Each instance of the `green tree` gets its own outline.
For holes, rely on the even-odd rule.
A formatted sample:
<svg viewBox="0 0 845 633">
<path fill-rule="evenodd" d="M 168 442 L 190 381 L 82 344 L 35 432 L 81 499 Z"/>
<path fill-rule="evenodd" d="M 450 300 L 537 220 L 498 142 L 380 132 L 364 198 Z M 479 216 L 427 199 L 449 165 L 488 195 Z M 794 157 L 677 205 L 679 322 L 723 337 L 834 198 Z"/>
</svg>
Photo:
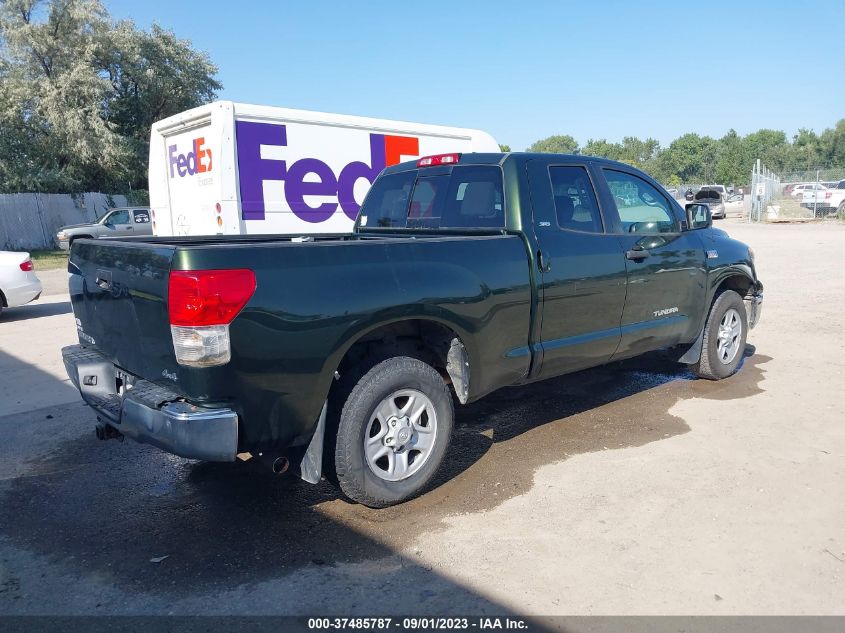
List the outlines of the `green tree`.
<svg viewBox="0 0 845 633">
<path fill-rule="evenodd" d="M 715 182 L 727 184 L 745 184 L 750 182 L 750 176 L 752 168 L 752 160 L 748 155 L 741 137 L 732 129 L 719 140 L 716 150 Z"/>
<path fill-rule="evenodd" d="M 636 167 L 647 171 L 651 169 L 660 152 L 660 144 L 656 139 L 648 138 L 644 140 L 634 137 L 624 137 L 622 143 L 620 160 Z"/>
<path fill-rule="evenodd" d="M 554 153 L 575 154 L 579 154 L 579 146 L 577 141 L 570 135 L 554 135 L 544 139 L 538 140 L 529 147 L 527 151 L 532 152 Z"/>
<path fill-rule="evenodd" d="M 512 151 L 510 146 L 506 144 L 499 144 L 500 151 L 505 153 L 510 152 Z"/>
<path fill-rule="evenodd" d="M 155 25 L 149 32 L 136 29 L 131 22 L 114 23 L 98 0 L 0 0 L 0 142 L 0 191 L 70 191 L 99 190 L 112 191 L 146 187 L 146 168 L 150 126 L 153 121 L 210 101 L 221 87 L 214 77 L 217 70 L 205 54 L 193 51 L 189 42 L 177 39 L 173 34 Z"/>
<path fill-rule="evenodd" d="M 594 156 L 616 160 L 620 160 L 622 153 L 622 146 L 617 143 L 612 143 L 604 139 L 589 139 L 582 150 L 582 154 L 590 156 Z"/>
<path fill-rule="evenodd" d="M 786 167 L 788 160 L 789 145 L 785 132 L 778 130 L 762 129 L 744 136 L 743 145 L 748 157 L 753 161 L 758 158 L 770 169 L 779 171 Z"/>
<path fill-rule="evenodd" d="M 787 168 L 794 171 L 805 170 L 809 170 L 820 165 L 822 161 L 820 154 L 820 140 L 814 131 L 802 127 L 793 138 L 791 146 Z"/>
<path fill-rule="evenodd" d="M 825 129 L 819 137 L 819 158 L 820 166 L 831 167 L 845 166 L 845 118 L 837 122 L 834 128 Z"/>
<path fill-rule="evenodd" d="M 664 174 L 670 175 L 675 173 L 684 183 L 707 182 L 712 182 L 715 177 L 715 168 L 717 148 L 717 141 L 709 137 L 692 133 L 688 133 L 676 139 L 661 153 L 656 161 L 660 173 L 659 178 Z"/>
</svg>

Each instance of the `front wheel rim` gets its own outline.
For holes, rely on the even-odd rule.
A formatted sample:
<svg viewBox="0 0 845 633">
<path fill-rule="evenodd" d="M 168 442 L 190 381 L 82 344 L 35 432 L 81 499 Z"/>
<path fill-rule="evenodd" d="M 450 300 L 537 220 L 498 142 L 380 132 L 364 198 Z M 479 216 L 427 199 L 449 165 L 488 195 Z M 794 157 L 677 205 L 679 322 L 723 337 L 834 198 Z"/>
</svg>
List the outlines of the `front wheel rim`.
<svg viewBox="0 0 845 633">
<path fill-rule="evenodd" d="M 402 389 L 391 393 L 378 404 L 370 416 L 364 434 L 363 447 L 367 465 L 376 476 L 385 481 L 400 481 L 411 477 L 421 469 L 433 453 L 437 436 L 437 416 L 433 402 L 426 394 L 414 389 Z"/>
<path fill-rule="evenodd" d="M 731 308 L 725 312 L 720 322 L 718 331 L 717 354 L 720 362 L 725 365 L 730 364 L 736 357 L 739 351 L 741 341 L 742 329 L 742 323 L 738 310 Z"/>
</svg>

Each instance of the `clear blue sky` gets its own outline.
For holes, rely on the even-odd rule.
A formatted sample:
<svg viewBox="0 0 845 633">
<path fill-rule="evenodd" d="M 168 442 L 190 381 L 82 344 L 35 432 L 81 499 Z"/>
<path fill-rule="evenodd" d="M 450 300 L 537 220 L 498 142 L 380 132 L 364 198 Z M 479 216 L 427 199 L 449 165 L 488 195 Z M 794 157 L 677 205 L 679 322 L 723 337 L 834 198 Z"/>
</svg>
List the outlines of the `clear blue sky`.
<svg viewBox="0 0 845 633">
<path fill-rule="evenodd" d="M 766 126 L 792 133 L 802 126 L 821 131 L 845 116 L 845 81 L 842 74 L 842 0 L 809 0 L 801 2 L 683 1 L 484 2 L 431 0 L 379 2 L 160 0 L 103 0 L 114 18 L 131 18 L 144 29 L 156 21 L 210 54 L 225 88 L 219 97 L 237 101 L 485 129 L 516 150 L 550 134 L 571 134 L 582 144 L 592 137 L 617 141 L 626 135 L 657 138 L 664 145 L 688 130 L 719 137 L 732 127 L 742 135 Z"/>
</svg>

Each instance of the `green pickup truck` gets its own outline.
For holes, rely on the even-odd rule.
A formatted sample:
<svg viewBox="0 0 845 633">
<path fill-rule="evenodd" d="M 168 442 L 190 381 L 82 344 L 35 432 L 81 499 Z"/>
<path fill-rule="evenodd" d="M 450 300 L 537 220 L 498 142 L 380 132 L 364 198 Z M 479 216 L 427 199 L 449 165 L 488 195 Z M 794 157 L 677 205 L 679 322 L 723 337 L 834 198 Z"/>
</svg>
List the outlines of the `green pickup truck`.
<svg viewBox="0 0 845 633">
<path fill-rule="evenodd" d="M 289 467 L 314 484 L 323 476 L 337 482 L 348 498 L 376 508 L 400 502 L 423 491 L 447 456 L 456 401 L 466 404 L 504 386 L 529 383 L 663 348 L 704 378 L 718 380 L 731 376 L 741 364 L 748 331 L 760 318 L 763 294 L 750 247 L 713 228 L 707 205 L 681 206 L 647 175 L 625 164 L 588 157 L 546 154 L 510 153 L 434 155 L 388 168 L 374 181 L 351 235 L 132 238 L 75 241 L 69 257 L 69 285 L 80 344 L 62 350 L 68 375 L 98 416 L 97 435 L 102 439 L 127 436 L 190 459 L 229 461 L 246 452 L 283 472 Z"/>
</svg>

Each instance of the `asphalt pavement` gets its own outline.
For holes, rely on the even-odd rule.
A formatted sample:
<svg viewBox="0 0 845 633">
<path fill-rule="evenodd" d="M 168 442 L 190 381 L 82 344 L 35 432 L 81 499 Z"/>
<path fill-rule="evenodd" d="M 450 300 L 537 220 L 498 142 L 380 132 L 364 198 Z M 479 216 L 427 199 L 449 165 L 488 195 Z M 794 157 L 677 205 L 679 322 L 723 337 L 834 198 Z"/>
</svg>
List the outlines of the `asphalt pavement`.
<svg viewBox="0 0 845 633">
<path fill-rule="evenodd" d="M 346 502 L 327 482 L 314 487 L 288 475 L 277 476 L 253 462 L 222 464 L 188 461 L 137 443 L 95 440 L 94 417 L 65 377 L 59 349 L 76 341 L 73 317 L 60 272 L 39 274 L 51 291 L 31 306 L 3 311 L 0 335 L 0 614 L 508 614 L 845 614 L 845 405 L 841 396 L 845 377 L 845 276 L 838 273 L 845 244 L 845 226 L 832 222 L 802 226 L 750 226 L 729 219 L 716 224 L 753 246 L 767 293 L 762 322 L 752 333 L 739 374 L 721 383 L 695 380 L 689 371 L 656 354 L 521 388 L 504 389 L 473 405 L 458 408 L 457 428 L 444 473 L 432 493 L 397 507 L 376 511 Z"/>
</svg>

